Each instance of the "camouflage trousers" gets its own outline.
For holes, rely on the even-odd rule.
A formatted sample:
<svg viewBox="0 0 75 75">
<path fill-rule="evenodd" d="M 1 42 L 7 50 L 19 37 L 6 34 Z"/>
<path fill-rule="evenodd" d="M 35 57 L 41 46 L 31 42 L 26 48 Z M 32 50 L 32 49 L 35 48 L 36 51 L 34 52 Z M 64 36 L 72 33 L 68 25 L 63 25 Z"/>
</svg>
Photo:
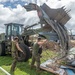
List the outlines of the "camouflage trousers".
<svg viewBox="0 0 75 75">
<path fill-rule="evenodd" d="M 15 71 L 15 69 L 17 62 L 17 56 L 16 52 L 14 52 L 12 53 L 13 61 L 11 66 L 11 70 L 9 71 L 13 71 L 11 72 Z"/>
<path fill-rule="evenodd" d="M 33 67 L 36 61 L 36 70 L 40 70 L 40 55 L 37 56 L 33 55 L 32 54 L 32 58 L 31 67 Z"/>
</svg>

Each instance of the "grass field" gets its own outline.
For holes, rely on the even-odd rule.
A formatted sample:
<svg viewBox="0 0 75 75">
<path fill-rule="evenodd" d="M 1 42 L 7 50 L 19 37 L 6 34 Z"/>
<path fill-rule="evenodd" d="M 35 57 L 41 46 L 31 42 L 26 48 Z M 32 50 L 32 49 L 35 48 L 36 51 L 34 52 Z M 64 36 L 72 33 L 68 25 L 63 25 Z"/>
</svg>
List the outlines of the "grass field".
<svg viewBox="0 0 75 75">
<path fill-rule="evenodd" d="M 30 69 L 31 59 L 28 60 L 30 61 L 24 62 L 18 62 L 15 70 L 14 75 L 36 75 L 36 69 L 34 68 L 35 69 Z M 12 61 L 12 57 L 10 56 L 0 56 L 0 66 L 6 70 L 8 72 L 10 72 L 10 69 Z M 39 74 L 42 75 L 54 75 L 54 74 L 44 71 L 43 71 Z M 44 62 L 48 57 L 46 57 L 45 55 L 45 59 L 44 61 L 41 57 L 41 61 Z M 0 71 L 0 75 L 5 75 L 1 70 Z M 52 53 L 48 53 L 50 54 L 49 56 L 53 57 L 52 56 Z M 46 55 L 45 53 L 44 54 Z M 47 55 L 48 56 L 48 54 Z"/>
<path fill-rule="evenodd" d="M 5 75 L 7 74 L 3 73 L 0 69 L 0 75 Z"/>
</svg>

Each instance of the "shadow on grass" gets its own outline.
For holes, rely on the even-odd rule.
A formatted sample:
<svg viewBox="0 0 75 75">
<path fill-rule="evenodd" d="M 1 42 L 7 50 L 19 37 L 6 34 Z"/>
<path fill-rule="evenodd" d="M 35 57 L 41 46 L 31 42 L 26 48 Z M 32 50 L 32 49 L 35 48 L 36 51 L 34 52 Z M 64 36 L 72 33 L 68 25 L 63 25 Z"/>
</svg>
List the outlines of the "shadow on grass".
<svg viewBox="0 0 75 75">
<path fill-rule="evenodd" d="M 30 69 L 31 59 L 29 59 L 29 61 L 26 62 L 18 62 L 16 67 L 17 69 L 15 70 L 15 74 L 14 75 L 54 75 L 54 74 L 45 71 L 42 71 L 39 73 L 36 72 L 36 68 Z M 10 66 L 11 66 L 13 60 L 12 57 L 9 55 L 8 56 L 0 56 L 0 66 L 4 67 L 5 70 L 7 70 L 8 72 L 10 72 Z M 19 69 L 18 71 L 17 69 Z M 20 74 L 21 72 L 22 74 Z M 20 70 L 20 71 L 19 71 Z"/>
<path fill-rule="evenodd" d="M 11 55 L 6 55 L 8 56 L 0 56 L 0 66 L 4 65 L 8 66 L 11 65 L 12 61 L 12 59 Z"/>
<path fill-rule="evenodd" d="M 18 63 L 17 68 L 18 68 L 22 71 L 28 73 L 25 75 L 54 75 L 54 74 L 41 70 L 40 74 L 39 72 L 36 72 L 36 68 L 31 69 L 30 67 L 30 63 L 31 61 L 30 60 L 26 62 L 22 62 L 22 65 L 20 61 L 20 63 Z"/>
</svg>

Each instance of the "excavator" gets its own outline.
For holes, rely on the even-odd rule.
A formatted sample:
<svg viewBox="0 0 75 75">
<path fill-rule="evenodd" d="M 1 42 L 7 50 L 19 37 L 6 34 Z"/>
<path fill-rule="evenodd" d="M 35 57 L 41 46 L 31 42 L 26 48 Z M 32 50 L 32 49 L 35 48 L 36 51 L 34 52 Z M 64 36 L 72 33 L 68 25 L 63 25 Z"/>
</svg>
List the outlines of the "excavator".
<svg viewBox="0 0 75 75">
<path fill-rule="evenodd" d="M 30 3 L 30 4 L 23 6 L 27 11 L 27 12 L 31 11 L 36 10 L 40 20 L 38 23 L 31 25 L 29 25 L 25 26 L 24 31 L 23 28 L 23 24 L 11 23 L 5 24 L 6 30 L 4 38 L 5 36 L 5 38 L 2 42 L 1 40 L 0 47 L 0 56 L 3 56 L 9 53 L 11 53 L 11 42 L 14 36 L 18 36 L 20 40 L 19 46 L 21 47 L 24 52 L 25 52 L 26 56 L 23 56 L 23 54 L 19 52 L 19 57 L 22 58 L 24 57 L 24 59 L 18 61 L 27 61 L 30 57 L 30 49 L 28 48 L 32 45 L 29 41 L 28 43 L 28 39 L 30 35 L 39 34 L 39 36 L 43 36 L 44 37 L 50 41 L 51 40 L 57 41 L 59 40 L 61 45 L 62 51 L 63 53 L 61 54 L 63 54 L 62 57 L 66 55 L 70 47 L 69 40 L 68 32 L 67 31 L 67 27 L 66 29 L 65 25 L 70 19 L 70 17 L 68 13 L 70 11 L 65 11 L 64 7 L 59 8 L 55 9 L 50 8 L 47 4 L 44 3 L 42 6 L 35 5 L 37 4 Z"/>
<path fill-rule="evenodd" d="M 3 40 L 0 44 L 0 56 L 4 56 L 8 54 L 11 54 L 11 47 L 12 41 L 15 36 L 18 36 L 20 41 L 19 40 L 19 45 L 22 50 L 24 51 L 25 55 L 25 56 L 20 52 L 17 53 L 19 54 L 18 57 L 19 57 L 18 61 L 27 61 L 30 57 L 30 51 L 27 45 L 24 44 L 24 42 L 22 42 L 22 38 L 21 33 L 23 28 L 23 24 L 11 23 L 7 23 L 9 24 L 5 24 L 6 30 L 5 37 L 4 35 L 5 39 L 6 40 Z"/>
</svg>

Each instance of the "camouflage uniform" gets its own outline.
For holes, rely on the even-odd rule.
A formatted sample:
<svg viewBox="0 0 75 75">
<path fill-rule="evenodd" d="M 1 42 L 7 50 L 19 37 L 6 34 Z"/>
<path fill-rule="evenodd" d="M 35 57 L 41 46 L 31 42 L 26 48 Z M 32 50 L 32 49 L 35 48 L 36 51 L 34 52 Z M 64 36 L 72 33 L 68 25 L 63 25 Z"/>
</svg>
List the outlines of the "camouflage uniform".
<svg viewBox="0 0 75 75">
<path fill-rule="evenodd" d="M 11 66 L 11 71 L 14 71 L 16 66 L 18 55 L 18 51 L 16 46 L 16 42 L 12 41 L 12 52 L 13 62 Z"/>
<path fill-rule="evenodd" d="M 40 70 L 40 54 L 38 53 L 39 49 L 39 47 L 38 43 L 34 43 L 33 48 L 32 54 L 32 58 L 31 69 L 34 65 L 36 61 L 36 70 Z"/>
</svg>

